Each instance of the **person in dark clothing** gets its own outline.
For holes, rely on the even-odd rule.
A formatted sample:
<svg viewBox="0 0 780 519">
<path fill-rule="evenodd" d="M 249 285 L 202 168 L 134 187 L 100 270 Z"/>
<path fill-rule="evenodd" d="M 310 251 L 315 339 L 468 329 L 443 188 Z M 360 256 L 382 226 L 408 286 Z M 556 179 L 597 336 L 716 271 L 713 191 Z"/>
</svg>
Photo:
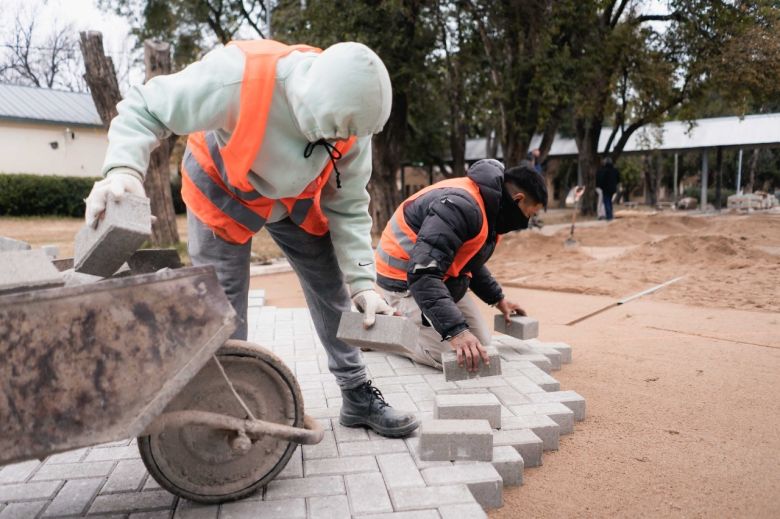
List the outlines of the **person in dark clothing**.
<svg viewBox="0 0 780 519">
<path fill-rule="evenodd" d="M 476 370 L 481 359 L 487 363 L 488 358 L 483 345 L 490 341 L 490 331 L 474 301 L 467 294 L 468 289 L 488 305 L 495 305 L 508 321 L 511 314 L 526 315 L 520 306 L 506 299 L 499 284 L 485 265 L 493 253 L 500 235 L 528 227 L 528 220 L 547 205 L 548 193 L 542 177 L 528 165 L 507 169 L 497 160 L 478 161 L 468 171 L 466 177 L 444 180 L 420 191 L 402 203 L 388 222 L 376 251 L 377 283 L 389 304 L 420 327 L 418 343 L 395 352 L 421 363 L 441 368 L 441 353 L 451 349 L 457 352 L 458 362 L 471 370 Z"/>
<path fill-rule="evenodd" d="M 613 214 L 612 197 L 617 191 L 617 187 L 620 181 L 620 174 L 618 169 L 614 166 L 610 157 L 606 157 L 603 162 L 603 166 L 597 170 L 596 179 L 596 186 L 602 190 L 604 207 L 605 207 L 606 217 L 608 221 L 613 219 Z"/>
</svg>

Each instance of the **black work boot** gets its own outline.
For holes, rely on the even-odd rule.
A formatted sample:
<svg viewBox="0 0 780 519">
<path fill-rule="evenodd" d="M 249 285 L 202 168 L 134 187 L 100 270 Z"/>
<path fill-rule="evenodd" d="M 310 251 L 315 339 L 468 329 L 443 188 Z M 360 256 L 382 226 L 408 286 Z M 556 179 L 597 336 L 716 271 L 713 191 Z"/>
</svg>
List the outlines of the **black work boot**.
<svg viewBox="0 0 780 519">
<path fill-rule="evenodd" d="M 380 435 L 388 437 L 404 437 L 416 430 L 419 424 L 414 414 L 401 412 L 394 409 L 386 402 L 379 389 L 373 386 L 371 381 L 367 381 L 353 389 L 341 389 L 343 399 L 340 414 L 340 424 L 347 427 L 355 427 L 364 426 L 370 428 Z"/>
</svg>

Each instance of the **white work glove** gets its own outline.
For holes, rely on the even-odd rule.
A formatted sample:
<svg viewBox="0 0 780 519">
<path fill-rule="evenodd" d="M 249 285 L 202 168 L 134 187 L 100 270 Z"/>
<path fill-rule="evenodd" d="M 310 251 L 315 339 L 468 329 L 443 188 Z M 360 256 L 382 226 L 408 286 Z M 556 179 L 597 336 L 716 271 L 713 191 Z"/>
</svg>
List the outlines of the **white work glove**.
<svg viewBox="0 0 780 519">
<path fill-rule="evenodd" d="M 85 201 L 86 203 L 85 219 L 88 226 L 96 228 L 99 220 L 105 211 L 108 195 L 110 192 L 116 199 L 120 199 L 126 193 L 144 197 L 146 196 L 142 182 L 138 178 L 131 174 L 118 172 L 110 173 L 105 179 L 95 182 L 89 195 Z"/>
<path fill-rule="evenodd" d="M 356 294 L 351 298 L 354 304 L 365 316 L 363 322 L 364 328 L 369 328 L 374 325 L 376 314 L 393 315 L 396 311 L 386 301 L 382 296 L 372 289 L 367 289 Z"/>
</svg>

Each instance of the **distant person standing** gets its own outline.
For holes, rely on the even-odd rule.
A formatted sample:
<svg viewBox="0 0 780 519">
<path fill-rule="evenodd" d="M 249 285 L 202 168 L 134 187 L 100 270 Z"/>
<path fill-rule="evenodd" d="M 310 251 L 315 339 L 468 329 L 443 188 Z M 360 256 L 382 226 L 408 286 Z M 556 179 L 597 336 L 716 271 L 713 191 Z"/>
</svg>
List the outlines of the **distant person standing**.
<svg viewBox="0 0 780 519">
<path fill-rule="evenodd" d="M 535 149 L 528 151 L 526 159 L 535 171 L 541 175 L 543 175 L 543 170 L 540 158 L 541 158 L 541 153 L 539 148 L 535 148 Z"/>
<path fill-rule="evenodd" d="M 606 219 L 609 221 L 613 219 L 613 215 L 612 196 L 616 193 L 618 185 L 620 181 L 620 171 L 614 166 L 611 157 L 606 157 L 601 168 L 599 168 L 596 174 L 596 187 L 601 189 L 603 194 L 603 201 L 606 214 Z"/>
</svg>

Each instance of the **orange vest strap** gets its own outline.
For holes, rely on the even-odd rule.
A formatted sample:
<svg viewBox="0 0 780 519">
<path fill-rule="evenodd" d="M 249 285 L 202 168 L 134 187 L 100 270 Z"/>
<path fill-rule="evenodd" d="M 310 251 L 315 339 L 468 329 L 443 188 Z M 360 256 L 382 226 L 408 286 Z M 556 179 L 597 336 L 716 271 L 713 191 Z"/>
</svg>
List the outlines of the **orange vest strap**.
<svg viewBox="0 0 780 519">
<path fill-rule="evenodd" d="M 239 47 L 245 54 L 245 68 L 242 82 L 239 117 L 231 139 L 221 151 L 230 184 L 244 191 L 254 191 L 247 179 L 247 173 L 259 151 L 264 137 L 268 112 L 271 104 L 276 75 L 276 65 L 279 59 L 294 51 L 309 52 L 321 52 L 319 48 L 302 45 L 289 46 L 273 40 L 253 40 L 249 41 L 236 41 L 229 44 Z"/>
</svg>

